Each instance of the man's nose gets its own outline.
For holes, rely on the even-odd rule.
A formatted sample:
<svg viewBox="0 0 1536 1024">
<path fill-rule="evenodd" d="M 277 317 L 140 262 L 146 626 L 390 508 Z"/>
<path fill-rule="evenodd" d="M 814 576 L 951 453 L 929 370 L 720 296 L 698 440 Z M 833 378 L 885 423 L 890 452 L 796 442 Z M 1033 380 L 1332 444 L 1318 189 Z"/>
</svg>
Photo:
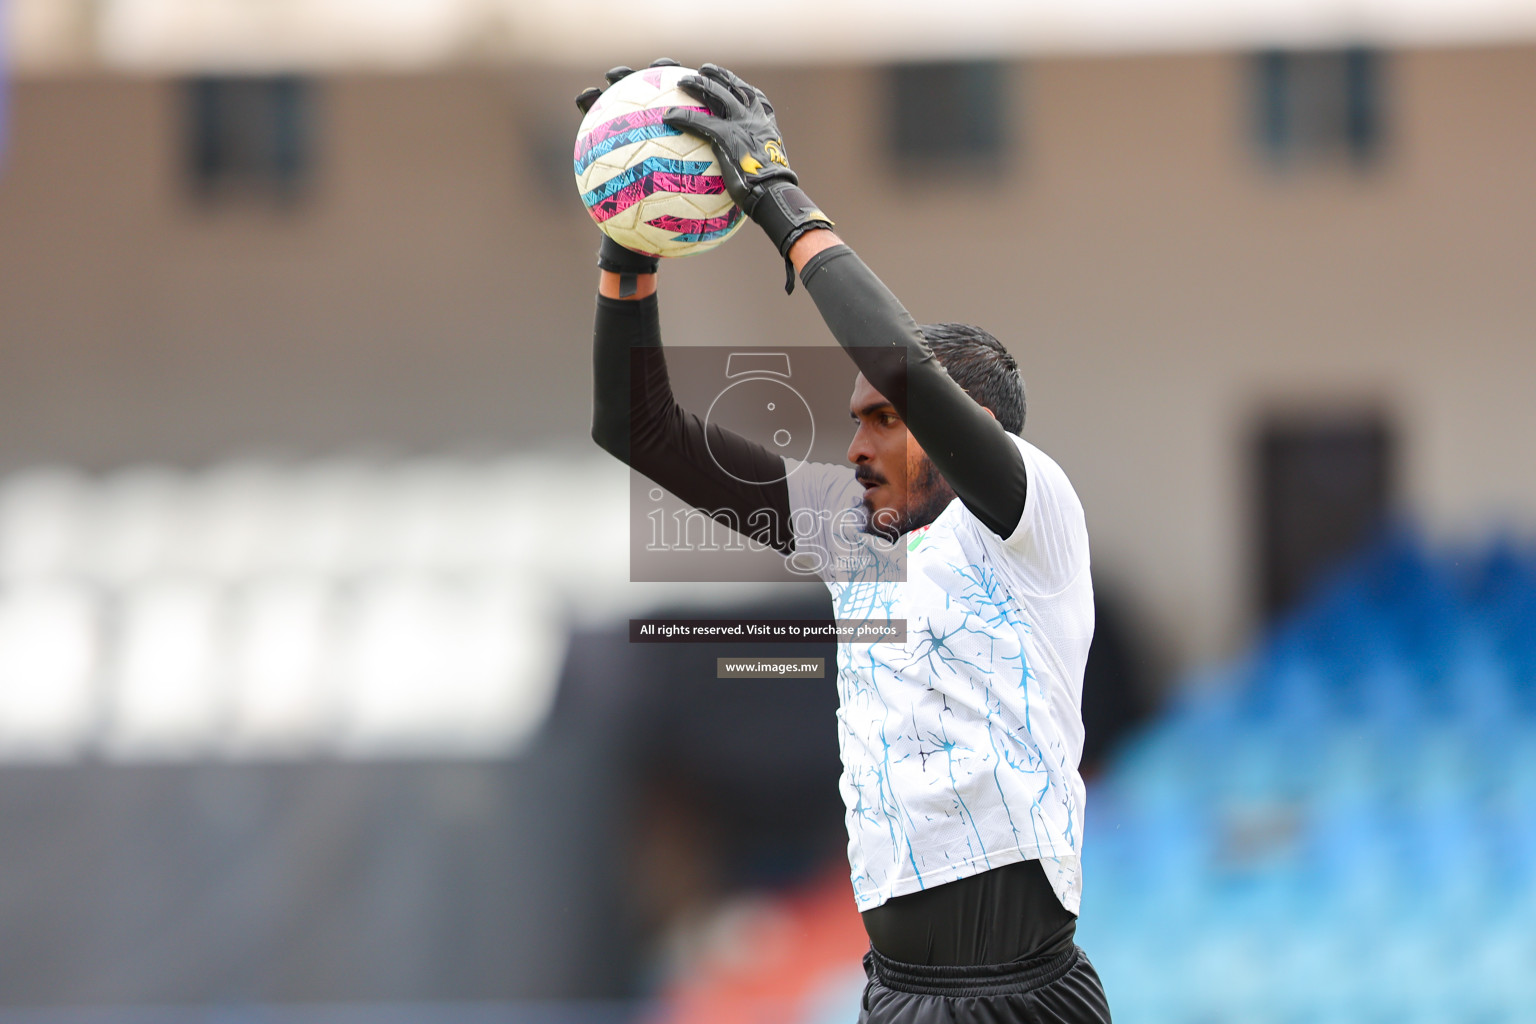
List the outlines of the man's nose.
<svg viewBox="0 0 1536 1024">
<path fill-rule="evenodd" d="M 865 428 L 861 425 L 856 429 L 847 453 L 847 460 L 857 465 L 872 458 L 872 453 L 867 442 Z"/>
</svg>

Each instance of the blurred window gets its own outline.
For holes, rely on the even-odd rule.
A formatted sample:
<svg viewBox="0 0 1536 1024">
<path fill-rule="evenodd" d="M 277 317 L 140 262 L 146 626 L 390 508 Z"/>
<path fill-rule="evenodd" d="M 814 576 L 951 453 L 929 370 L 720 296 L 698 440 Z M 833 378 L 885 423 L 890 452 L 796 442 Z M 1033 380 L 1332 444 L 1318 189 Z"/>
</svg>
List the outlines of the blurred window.
<svg viewBox="0 0 1536 1024">
<path fill-rule="evenodd" d="M 173 758 L 212 750 L 223 716 L 221 596 L 214 587 L 188 580 L 158 579 L 144 583 L 126 596 L 121 612 L 119 651 L 109 670 L 111 729 L 115 752 L 139 756 Z"/>
<path fill-rule="evenodd" d="M 1253 58 L 1256 135 L 1261 150 L 1272 163 L 1280 166 L 1315 160 L 1346 160 L 1359 167 L 1370 163 L 1379 153 L 1383 132 L 1383 58 L 1379 51 L 1360 46 L 1342 49 L 1306 51 L 1272 50 L 1261 52 Z"/>
<path fill-rule="evenodd" d="M 1009 81 L 1006 65 L 999 61 L 972 60 L 968 61 L 904 63 L 890 68 L 890 144 L 899 169 L 906 172 L 995 165 L 1003 159 L 1008 143 L 1005 124 Z"/>
<path fill-rule="evenodd" d="M 1394 492 L 1394 434 L 1384 417 L 1372 411 L 1334 416 L 1278 416 L 1261 423 L 1255 453 L 1263 613 L 1271 616 L 1290 609 L 1325 572 L 1365 543 L 1386 522 Z"/>
<path fill-rule="evenodd" d="M 202 200 L 222 200 L 237 196 L 288 202 L 300 196 L 312 173 L 314 84 L 307 78 L 292 75 L 266 76 L 199 76 L 184 81 L 187 141 L 186 154 L 191 190 Z"/>
<path fill-rule="evenodd" d="M 88 741 L 96 720 L 92 682 L 98 665 L 98 614 L 89 591 L 71 583 L 53 582 L 0 588 L 0 758 L 69 757 Z"/>
</svg>

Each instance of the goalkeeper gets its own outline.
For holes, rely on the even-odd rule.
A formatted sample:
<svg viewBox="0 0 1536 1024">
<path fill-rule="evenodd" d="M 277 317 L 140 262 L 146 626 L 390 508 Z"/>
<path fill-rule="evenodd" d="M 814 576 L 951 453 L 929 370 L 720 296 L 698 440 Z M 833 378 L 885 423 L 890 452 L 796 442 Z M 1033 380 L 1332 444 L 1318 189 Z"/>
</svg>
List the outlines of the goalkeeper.
<svg viewBox="0 0 1536 1024">
<path fill-rule="evenodd" d="M 687 502 L 792 558 L 840 549 L 905 552 L 906 580 L 891 579 L 888 557 L 817 562 L 840 618 L 905 618 L 906 643 L 839 644 L 839 740 L 853 892 L 871 941 L 861 1019 L 868 1024 L 1023 1021 L 1104 1022 L 1111 1018 L 1098 975 L 1073 938 L 1080 903 L 1083 784 L 1077 769 L 1082 747 L 1081 686 L 1094 620 L 1086 528 L 1079 498 L 1057 464 L 1021 437 L 1025 392 L 1014 360 L 993 336 L 965 324 L 918 325 L 800 189 L 765 95 L 726 69 L 707 64 L 681 84 L 707 109 L 670 109 L 664 123 L 712 142 L 729 195 L 763 229 L 810 295 L 830 330 L 858 369 L 849 408 L 855 423 L 846 466 L 793 463 L 676 406 L 662 355 L 656 287 L 658 261 L 602 239 L 594 345 L 594 440 Z M 576 98 L 584 112 L 601 93 L 594 87 Z M 810 534 L 792 535 L 791 522 L 816 524 Z M 632 72 L 616 67 L 606 77 L 612 83 Z M 832 515 L 790 516 L 804 509 Z"/>
</svg>

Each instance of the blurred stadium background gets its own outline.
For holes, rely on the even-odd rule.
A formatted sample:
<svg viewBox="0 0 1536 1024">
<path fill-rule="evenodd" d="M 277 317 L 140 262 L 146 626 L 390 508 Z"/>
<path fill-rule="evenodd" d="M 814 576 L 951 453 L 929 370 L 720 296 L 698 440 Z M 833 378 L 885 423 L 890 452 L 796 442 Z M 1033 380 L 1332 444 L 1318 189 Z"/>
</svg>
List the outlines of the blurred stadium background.
<svg viewBox="0 0 1536 1024">
<path fill-rule="evenodd" d="M 1098 963 L 1120 1021 L 1536 1021 L 1536 143 L 1536 5 L 1526 0 L 1248 2 L 885 4 L 788 0 L 774 19 L 648 17 L 632 6 L 492 0 L 0 0 L 0 1022 L 194 1021 L 835 1022 L 855 1016 L 864 939 L 847 889 L 830 684 L 716 682 L 713 658 L 749 648 L 628 644 L 624 620 L 648 612 L 808 617 L 829 614 L 821 587 L 627 583 L 627 475 L 587 440 L 594 233 L 569 179 L 574 94 L 614 63 L 729 62 L 772 95 L 805 184 L 920 320 L 973 320 L 1019 355 L 1031 394 L 1027 434 L 1068 469 L 1088 510 L 1101 615 L 1085 700 L 1091 770 L 1082 943 Z M 662 304 L 670 344 L 828 343 L 808 299 L 783 297 L 777 257 L 751 239 L 665 270 Z"/>
</svg>

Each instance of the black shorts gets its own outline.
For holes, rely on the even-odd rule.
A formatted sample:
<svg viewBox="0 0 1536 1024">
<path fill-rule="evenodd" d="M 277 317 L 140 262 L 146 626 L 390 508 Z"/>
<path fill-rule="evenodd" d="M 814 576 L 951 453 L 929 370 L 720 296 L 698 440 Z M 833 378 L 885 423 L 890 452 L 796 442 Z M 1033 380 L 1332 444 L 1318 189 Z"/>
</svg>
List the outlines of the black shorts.
<svg viewBox="0 0 1536 1024">
<path fill-rule="evenodd" d="M 868 979 L 857 1024 L 1109 1024 L 1111 1017 L 1100 979 L 1085 953 L 1075 944 L 1065 951 L 1046 957 L 1009 964 L 974 966 L 930 966 L 901 963 L 870 949 L 863 961 Z"/>
</svg>

